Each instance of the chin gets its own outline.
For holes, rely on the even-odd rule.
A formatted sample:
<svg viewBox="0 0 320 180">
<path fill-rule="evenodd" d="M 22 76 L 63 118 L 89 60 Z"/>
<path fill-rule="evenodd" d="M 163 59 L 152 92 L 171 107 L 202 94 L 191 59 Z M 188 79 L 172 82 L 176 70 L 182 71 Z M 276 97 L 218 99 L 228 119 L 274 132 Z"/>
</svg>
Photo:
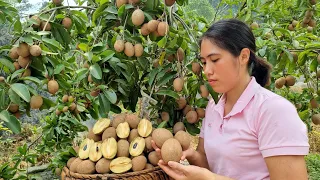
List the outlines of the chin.
<svg viewBox="0 0 320 180">
<path fill-rule="evenodd" d="M 216 86 L 217 87 L 212 87 L 215 92 L 218 93 L 223 93 L 227 92 L 227 90 L 223 88 Z"/>
</svg>

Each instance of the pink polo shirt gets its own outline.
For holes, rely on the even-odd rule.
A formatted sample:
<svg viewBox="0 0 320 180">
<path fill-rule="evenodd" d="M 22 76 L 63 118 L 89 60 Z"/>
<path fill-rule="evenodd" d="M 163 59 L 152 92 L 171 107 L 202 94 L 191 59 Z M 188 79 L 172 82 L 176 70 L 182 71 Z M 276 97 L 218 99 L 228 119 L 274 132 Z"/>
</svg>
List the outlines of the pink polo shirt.
<svg viewBox="0 0 320 180">
<path fill-rule="evenodd" d="M 209 165 L 212 172 L 220 175 L 225 176 L 239 180 L 269 180 L 269 173 L 264 158 L 266 157 L 280 155 L 307 155 L 309 151 L 308 139 L 306 126 L 299 117 L 295 107 L 290 101 L 260 86 L 253 76 L 251 81 L 234 106 L 229 114 L 223 117 L 224 111 L 225 98 L 224 94 L 216 105 L 211 98 L 207 106 L 205 118 L 201 128 L 200 137 L 204 138 L 204 147 Z"/>
</svg>

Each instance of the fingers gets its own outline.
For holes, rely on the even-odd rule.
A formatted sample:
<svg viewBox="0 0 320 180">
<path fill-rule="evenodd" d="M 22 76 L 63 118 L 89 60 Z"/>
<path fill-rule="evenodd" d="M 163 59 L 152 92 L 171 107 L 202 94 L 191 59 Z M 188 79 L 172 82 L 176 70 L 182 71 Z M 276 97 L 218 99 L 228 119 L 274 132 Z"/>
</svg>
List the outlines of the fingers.
<svg viewBox="0 0 320 180">
<path fill-rule="evenodd" d="M 162 170 L 164 170 L 166 174 L 167 174 L 174 179 L 181 179 L 185 176 L 182 173 L 173 169 L 164 163 L 163 160 L 160 160 L 158 164 Z"/>
<path fill-rule="evenodd" d="M 169 161 L 168 164 L 168 166 L 172 168 L 173 170 L 178 171 L 179 171 L 185 174 L 186 173 L 189 171 L 187 169 L 188 167 L 181 164 L 177 162 L 171 161 Z"/>
<path fill-rule="evenodd" d="M 152 147 L 154 148 L 156 152 L 158 157 L 160 158 L 158 159 L 162 159 L 161 152 L 161 151 L 157 146 L 153 140 L 151 140 Z"/>
</svg>

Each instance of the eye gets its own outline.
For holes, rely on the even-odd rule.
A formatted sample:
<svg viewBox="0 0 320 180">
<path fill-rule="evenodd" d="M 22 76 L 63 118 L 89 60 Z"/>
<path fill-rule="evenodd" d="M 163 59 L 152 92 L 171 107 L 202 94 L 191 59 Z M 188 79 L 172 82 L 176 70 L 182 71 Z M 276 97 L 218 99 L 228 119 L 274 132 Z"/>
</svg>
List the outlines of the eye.
<svg viewBox="0 0 320 180">
<path fill-rule="evenodd" d="M 212 59 L 212 63 L 213 61 L 214 63 L 218 61 L 220 59 Z"/>
<path fill-rule="evenodd" d="M 206 65 L 206 61 L 204 61 L 200 62 L 204 65 Z"/>
</svg>

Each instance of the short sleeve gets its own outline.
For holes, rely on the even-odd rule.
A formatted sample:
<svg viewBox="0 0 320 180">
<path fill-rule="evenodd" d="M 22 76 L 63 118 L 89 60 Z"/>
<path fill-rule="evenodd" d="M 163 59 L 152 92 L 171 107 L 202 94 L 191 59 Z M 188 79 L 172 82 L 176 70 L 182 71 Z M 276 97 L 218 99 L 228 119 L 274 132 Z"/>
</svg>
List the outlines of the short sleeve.
<svg viewBox="0 0 320 180">
<path fill-rule="evenodd" d="M 210 98 L 206 107 L 205 112 L 205 116 L 202 121 L 200 132 L 199 137 L 204 138 L 205 128 L 206 125 L 205 124 L 207 118 L 209 118 L 211 111 L 215 105 L 215 102 L 213 98 Z"/>
<path fill-rule="evenodd" d="M 280 155 L 307 155 L 309 151 L 309 147 L 307 131 L 307 127 L 300 118 L 298 114 L 296 109 L 292 103 L 285 98 L 276 96 L 268 99 L 262 105 L 258 117 L 258 138 L 259 148 L 264 158 L 265 157 Z"/>
</svg>

